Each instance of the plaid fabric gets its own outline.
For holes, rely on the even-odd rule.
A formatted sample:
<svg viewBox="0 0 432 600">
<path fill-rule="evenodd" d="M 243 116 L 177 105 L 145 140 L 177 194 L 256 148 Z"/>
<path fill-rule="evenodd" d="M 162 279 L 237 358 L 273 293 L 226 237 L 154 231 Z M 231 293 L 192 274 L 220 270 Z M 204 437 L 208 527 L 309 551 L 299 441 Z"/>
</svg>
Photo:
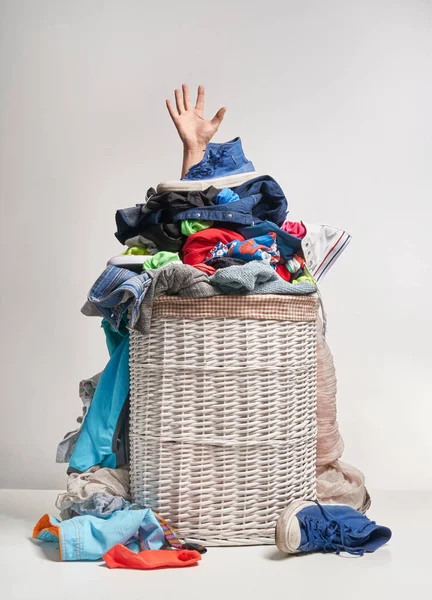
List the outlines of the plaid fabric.
<svg viewBox="0 0 432 600">
<path fill-rule="evenodd" d="M 198 299 L 173 296 L 163 296 L 154 301 L 152 318 L 176 317 L 181 318 L 217 318 L 222 317 L 229 318 L 304 321 L 308 322 L 317 320 L 319 300 L 317 295 L 307 296 L 273 295 L 267 294 L 265 295 L 243 295 L 239 296 L 225 295 Z"/>
</svg>

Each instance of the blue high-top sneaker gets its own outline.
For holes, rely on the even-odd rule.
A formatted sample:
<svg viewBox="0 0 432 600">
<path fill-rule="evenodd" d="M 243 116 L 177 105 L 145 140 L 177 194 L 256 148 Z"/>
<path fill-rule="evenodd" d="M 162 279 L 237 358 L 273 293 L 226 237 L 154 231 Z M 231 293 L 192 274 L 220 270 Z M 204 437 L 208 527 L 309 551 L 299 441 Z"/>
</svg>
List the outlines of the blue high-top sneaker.
<svg viewBox="0 0 432 600">
<path fill-rule="evenodd" d="M 389 528 L 378 525 L 356 510 L 346 505 L 334 505 L 330 504 L 322 505 L 314 501 L 293 501 L 284 510 L 279 517 L 276 527 L 276 546 L 283 552 L 292 554 L 306 552 L 334 552 L 338 554 L 343 551 L 357 555 L 362 555 L 366 552 L 373 552 L 381 546 L 390 540 L 392 534 Z"/>
<path fill-rule="evenodd" d="M 236 137 L 235 139 L 221 144 L 213 143 L 208 144 L 203 158 L 200 162 L 190 168 L 185 177 L 181 180 L 164 182 L 158 185 L 157 190 L 158 193 L 170 191 L 187 191 L 204 190 L 211 186 L 221 189 L 225 187 L 235 187 L 258 176 L 251 161 L 247 160 L 244 154 L 240 138 Z"/>
</svg>

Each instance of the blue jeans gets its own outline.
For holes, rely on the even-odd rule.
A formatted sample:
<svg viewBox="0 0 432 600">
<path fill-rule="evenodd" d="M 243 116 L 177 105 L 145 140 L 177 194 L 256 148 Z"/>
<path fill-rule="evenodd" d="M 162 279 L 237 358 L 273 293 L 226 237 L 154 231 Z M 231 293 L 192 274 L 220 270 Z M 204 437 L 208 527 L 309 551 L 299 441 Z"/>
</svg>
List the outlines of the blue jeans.
<svg viewBox="0 0 432 600">
<path fill-rule="evenodd" d="M 133 506 L 114 512 L 105 519 L 87 515 L 75 517 L 61 522 L 54 517 L 45 514 L 35 526 L 32 537 L 44 541 L 59 543 L 61 559 L 65 561 L 84 560 L 99 560 L 111 548 L 117 544 L 126 544 L 134 553 L 144 549 L 160 550 L 165 542 L 164 532 L 152 510 L 147 508 L 135 510 Z"/>
<path fill-rule="evenodd" d="M 132 304 L 132 312 L 130 322 L 132 328 L 139 316 L 141 304 L 151 284 L 151 279 L 147 273 L 138 274 L 132 271 L 110 265 L 103 272 L 94 284 L 89 293 L 88 298 L 88 303 L 95 306 L 102 316 L 104 316 L 115 329 L 118 329 L 123 318 L 126 314 Z M 86 304 L 83 308 L 84 313 Z"/>
</svg>

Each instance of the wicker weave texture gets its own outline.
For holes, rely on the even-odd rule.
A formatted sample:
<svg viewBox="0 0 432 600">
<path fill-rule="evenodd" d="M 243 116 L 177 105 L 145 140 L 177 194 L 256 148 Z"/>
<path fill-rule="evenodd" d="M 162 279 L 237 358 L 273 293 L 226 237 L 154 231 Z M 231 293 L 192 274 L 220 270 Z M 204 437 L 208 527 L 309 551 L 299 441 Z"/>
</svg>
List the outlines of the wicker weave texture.
<svg viewBox="0 0 432 600">
<path fill-rule="evenodd" d="M 175 526 L 183 538 L 209 545 L 273 544 L 275 520 L 290 499 L 315 498 L 316 407 L 316 324 L 312 322 L 219 318 L 155 318 L 148 336 L 131 332 L 130 361 L 131 389 L 131 481 L 134 500 L 157 510 Z"/>
</svg>

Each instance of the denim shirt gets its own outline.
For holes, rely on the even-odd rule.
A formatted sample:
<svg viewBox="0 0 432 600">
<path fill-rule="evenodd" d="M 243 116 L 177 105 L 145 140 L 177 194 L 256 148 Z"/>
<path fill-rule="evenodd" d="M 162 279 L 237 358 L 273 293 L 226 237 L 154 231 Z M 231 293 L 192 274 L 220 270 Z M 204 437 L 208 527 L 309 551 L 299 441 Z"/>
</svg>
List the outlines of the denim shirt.
<svg viewBox="0 0 432 600">
<path fill-rule="evenodd" d="M 232 189 L 238 194 L 239 200 L 222 204 L 216 204 L 212 206 L 194 207 L 178 213 L 173 218 L 174 222 L 191 219 L 208 220 L 226 224 L 230 223 L 251 226 L 266 220 L 281 225 L 285 220 L 288 208 L 288 204 L 280 185 L 271 177 L 266 175 L 254 178 Z M 161 223 L 163 211 L 155 211 L 142 219 L 144 205 L 118 211 L 117 221 L 119 226 L 120 218 L 130 227 L 135 227 L 140 220 L 140 230 L 144 231 L 149 227 Z"/>
<path fill-rule="evenodd" d="M 175 222 L 189 219 L 208 220 L 226 224 L 231 223 L 245 225 L 253 225 L 261 221 L 258 217 L 254 217 L 254 209 L 262 200 L 262 194 L 254 194 L 230 203 L 195 209 L 191 209 L 177 214 L 174 218 Z"/>
<path fill-rule="evenodd" d="M 217 222 L 232 223 L 246 225 L 254 225 L 265 220 L 281 225 L 285 220 L 288 209 L 288 204 L 280 185 L 271 177 L 266 175 L 255 178 L 246 182 L 239 186 L 231 189 L 239 196 L 240 200 L 223 204 L 213 206 L 187 210 L 177 214 L 174 219 L 176 221 L 188 219 L 213 220 Z"/>
</svg>

